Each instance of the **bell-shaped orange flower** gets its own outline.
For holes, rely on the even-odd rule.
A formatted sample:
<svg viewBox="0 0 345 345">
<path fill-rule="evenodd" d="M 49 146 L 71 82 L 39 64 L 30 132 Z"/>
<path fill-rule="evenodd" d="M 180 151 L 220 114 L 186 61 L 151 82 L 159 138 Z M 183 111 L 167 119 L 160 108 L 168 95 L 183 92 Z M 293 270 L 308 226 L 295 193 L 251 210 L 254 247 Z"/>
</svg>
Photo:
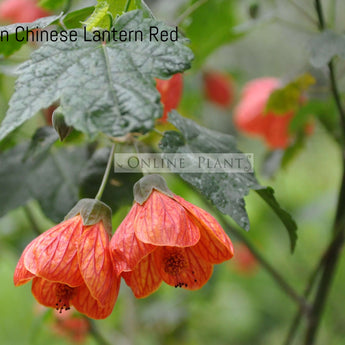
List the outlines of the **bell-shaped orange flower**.
<svg viewBox="0 0 345 345">
<path fill-rule="evenodd" d="M 151 175 L 143 177 L 134 187 L 135 203 L 115 233 L 110 244 L 110 249 L 115 267 L 138 298 L 146 297 L 157 289 L 163 281 L 172 286 L 195 290 L 203 286 L 211 277 L 214 265 L 229 259 L 233 256 L 233 249 L 231 241 L 219 224 L 210 214 L 171 192 L 166 185 L 165 180 L 157 175 Z"/>
<path fill-rule="evenodd" d="M 61 312 L 63 309 L 68 310 L 72 304 L 80 312 L 94 319 L 101 319 L 107 317 L 111 313 L 118 295 L 120 280 L 113 267 L 109 249 L 109 243 L 111 232 L 111 209 L 100 201 L 89 199 L 84 199 L 79 201 L 67 216 L 66 220 L 43 233 L 31 242 L 25 249 L 17 265 L 14 275 L 14 285 L 19 286 L 32 280 L 32 292 L 38 302 L 46 306 L 55 308 Z"/>
</svg>

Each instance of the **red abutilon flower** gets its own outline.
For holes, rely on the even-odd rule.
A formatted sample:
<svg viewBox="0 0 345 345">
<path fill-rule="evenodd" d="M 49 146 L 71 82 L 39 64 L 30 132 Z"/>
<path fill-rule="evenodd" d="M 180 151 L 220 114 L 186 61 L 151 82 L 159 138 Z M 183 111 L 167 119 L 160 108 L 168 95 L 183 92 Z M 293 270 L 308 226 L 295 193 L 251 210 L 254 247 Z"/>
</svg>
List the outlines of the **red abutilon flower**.
<svg viewBox="0 0 345 345">
<path fill-rule="evenodd" d="M 242 93 L 241 99 L 234 112 L 234 122 L 238 129 L 245 133 L 263 137 L 267 145 L 273 149 L 283 149 L 287 147 L 291 140 L 291 136 L 289 132 L 289 124 L 294 115 L 293 111 L 277 115 L 271 112 L 265 112 L 266 105 L 271 93 L 281 86 L 279 79 L 273 78 L 258 78 L 246 84 Z"/>
<path fill-rule="evenodd" d="M 166 123 L 168 118 L 168 113 L 172 110 L 177 108 L 181 99 L 182 95 L 183 87 L 183 79 L 182 74 L 179 73 L 174 75 L 168 80 L 156 79 L 156 87 L 161 95 L 161 102 L 164 106 L 163 115 L 160 120 L 164 123 Z"/>
<path fill-rule="evenodd" d="M 37 6 L 37 1 L 33 0 L 4 0 L 0 5 L 0 19 L 5 20 L 9 22 L 16 23 L 21 23 L 32 22 L 39 18 L 51 15 L 48 12 L 41 8 Z"/>
<path fill-rule="evenodd" d="M 14 285 L 19 286 L 32 280 L 32 292 L 37 301 L 43 305 L 55 308 L 61 312 L 63 309 L 68 310 L 72 305 L 80 312 L 94 319 L 101 319 L 107 317 L 111 313 L 118 295 L 120 280 L 113 267 L 109 250 L 109 243 L 111 232 L 111 211 L 109 207 L 100 201 L 91 199 L 81 199 L 66 217 L 65 221 L 46 231 L 31 242 L 25 249 L 17 265 L 14 275 Z"/>
<path fill-rule="evenodd" d="M 172 286 L 193 290 L 198 289 L 204 285 L 211 277 L 214 265 L 229 259 L 233 257 L 233 249 L 231 241 L 219 224 L 210 214 L 198 207 L 173 194 L 168 188 L 164 179 L 157 175 L 150 175 L 144 177 L 135 184 L 134 189 L 135 203 L 113 236 L 110 245 L 114 265 L 130 287 L 136 297 L 140 298 L 148 296 L 158 288 L 163 281 Z"/>
<path fill-rule="evenodd" d="M 233 103 L 234 97 L 234 86 L 232 81 L 230 77 L 222 72 L 214 71 L 206 71 L 203 76 L 203 84 L 205 97 L 211 102 L 214 103 L 223 108 L 228 108 Z"/>
</svg>

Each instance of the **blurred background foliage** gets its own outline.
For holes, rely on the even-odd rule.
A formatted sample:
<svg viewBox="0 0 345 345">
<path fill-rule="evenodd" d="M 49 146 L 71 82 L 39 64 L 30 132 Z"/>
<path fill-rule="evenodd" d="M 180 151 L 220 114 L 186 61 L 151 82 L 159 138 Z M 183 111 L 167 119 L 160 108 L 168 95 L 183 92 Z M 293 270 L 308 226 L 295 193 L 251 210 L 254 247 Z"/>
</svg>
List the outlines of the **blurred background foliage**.
<svg viewBox="0 0 345 345">
<path fill-rule="evenodd" d="M 288 81 L 308 71 L 318 80 L 312 91 L 314 99 L 327 98 L 328 86 L 324 69 L 315 70 L 309 63 L 309 41 L 318 32 L 312 0 L 257 0 L 210 0 L 189 16 L 185 11 L 194 1 L 177 0 L 146 1 L 157 17 L 171 24 L 177 24 L 190 38 L 197 57 L 193 69 L 184 75 L 184 92 L 179 112 L 207 127 L 238 136 L 238 146 L 243 152 L 254 152 L 256 174 L 262 184 L 274 187 L 276 196 L 282 205 L 293 214 L 299 227 L 296 251 L 291 256 L 287 236 L 280 222 L 263 201 L 253 192 L 245 199 L 252 229 L 245 235 L 299 292 L 304 288 L 306 278 L 315 266 L 329 239 L 334 214 L 341 171 L 339 148 L 320 121 L 315 121 L 314 133 L 305 141 L 303 148 L 283 170 L 273 159 L 273 168 L 267 166 L 267 149 L 260 140 L 246 137 L 236 132 L 232 120 L 233 107 L 238 102 L 242 86 L 253 78 L 272 76 Z M 135 344 L 142 345 L 177 344 L 194 345 L 198 344 L 219 345 L 282 345 L 297 306 L 282 292 L 269 275 L 234 236 L 235 259 L 216 267 L 211 279 L 201 290 L 192 292 L 163 285 L 156 294 L 142 300 L 135 300 L 130 290 L 123 284 L 114 311 L 108 319 L 96 322 L 97 331 L 75 327 L 64 335 L 57 330 L 58 319 L 55 313 L 39 306 L 31 294 L 29 284 L 15 289 L 12 282 L 14 269 L 21 252 L 28 242 L 37 235 L 27 211 L 34 217 L 38 231 L 44 231 L 54 224 L 44 216 L 37 201 L 30 201 L 26 207 L 13 210 L 0 219 L 0 275 L 1 279 L 0 298 L 0 344 L 65 344 L 79 342 L 86 344 Z M 345 257 L 342 257 L 319 334 L 318 344 L 345 345 L 344 313 Z M 235 91 L 233 106 L 224 110 L 206 100 L 203 93 L 202 72 L 209 70 L 219 70 L 231 76 Z M 14 83 L 13 68 L 26 59 L 33 48 L 27 45 L 6 61 L 0 58 L 0 108 L 0 119 L 4 116 Z M 328 20 L 339 33 L 345 30 L 345 1 L 328 0 L 323 2 Z M 0 145 L 2 150 L 31 137 L 36 127 L 45 123 L 41 118 L 35 116 Z M 168 184 L 175 193 L 202 207 L 208 207 L 191 188 L 176 177 L 168 175 Z M 344 61 L 338 61 L 337 74 L 341 92 L 344 93 Z M 128 204 L 120 207 L 112 220 L 115 229 L 129 208 Z M 94 5 L 94 1 L 74 1 L 74 8 Z M 76 328 L 86 337 L 75 339 Z M 326 116 L 332 117 L 332 109 Z"/>
</svg>

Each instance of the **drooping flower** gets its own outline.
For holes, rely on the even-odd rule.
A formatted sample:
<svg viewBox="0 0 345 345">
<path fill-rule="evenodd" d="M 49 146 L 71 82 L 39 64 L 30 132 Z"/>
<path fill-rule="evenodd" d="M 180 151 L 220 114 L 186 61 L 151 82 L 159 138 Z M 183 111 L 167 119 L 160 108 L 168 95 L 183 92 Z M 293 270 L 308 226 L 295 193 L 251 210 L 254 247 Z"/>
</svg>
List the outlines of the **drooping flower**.
<svg viewBox="0 0 345 345">
<path fill-rule="evenodd" d="M 150 175 L 144 177 L 135 184 L 134 188 L 135 202 L 132 208 L 115 233 L 110 243 L 110 247 L 114 265 L 138 298 L 145 297 L 157 290 L 162 281 L 174 287 L 180 287 L 191 290 L 199 289 L 210 279 L 214 265 L 229 259 L 233 256 L 233 249 L 231 241 L 219 224 L 210 214 L 171 192 L 168 188 L 164 179 L 157 175 Z"/>
<path fill-rule="evenodd" d="M 157 84 L 156 85 L 157 89 L 161 95 L 161 102 L 164 106 L 163 115 L 160 120 L 161 122 L 166 123 L 168 118 L 168 113 L 172 110 L 177 108 L 180 102 L 182 96 L 183 86 L 183 78 L 181 73 L 173 75 L 169 80 L 156 79 Z"/>
<path fill-rule="evenodd" d="M 294 115 L 293 111 L 277 115 L 271 112 L 265 112 L 266 105 L 271 93 L 281 85 L 280 80 L 276 78 L 258 78 L 246 84 L 242 93 L 241 99 L 234 112 L 234 122 L 238 129 L 248 134 L 255 135 L 263 137 L 267 145 L 273 149 L 283 149 L 287 147 L 292 139 L 289 130 L 289 124 Z"/>
<path fill-rule="evenodd" d="M 66 217 L 66 220 L 43 233 L 31 242 L 25 249 L 17 265 L 14 275 L 14 285 L 19 286 L 32 280 L 32 293 L 39 303 L 46 306 L 55 308 L 61 312 L 63 309 L 68 310 L 72 305 L 80 312 L 92 318 L 99 319 L 107 317 L 112 311 L 119 291 L 120 279 L 114 270 L 110 256 L 109 247 L 109 241 L 111 233 L 111 209 L 100 201 L 89 199 L 81 199 Z"/>
<path fill-rule="evenodd" d="M 0 5 L 0 18 L 9 22 L 14 23 L 21 23 L 32 22 L 39 18 L 51 15 L 48 12 L 41 8 L 37 5 L 37 1 L 33 0 L 4 0 Z"/>
<path fill-rule="evenodd" d="M 214 103 L 223 108 L 228 108 L 233 103 L 234 97 L 234 85 L 232 79 L 227 75 L 221 72 L 215 71 L 209 71 L 204 73 L 203 78 L 203 84 L 205 97 L 211 102 Z"/>
</svg>

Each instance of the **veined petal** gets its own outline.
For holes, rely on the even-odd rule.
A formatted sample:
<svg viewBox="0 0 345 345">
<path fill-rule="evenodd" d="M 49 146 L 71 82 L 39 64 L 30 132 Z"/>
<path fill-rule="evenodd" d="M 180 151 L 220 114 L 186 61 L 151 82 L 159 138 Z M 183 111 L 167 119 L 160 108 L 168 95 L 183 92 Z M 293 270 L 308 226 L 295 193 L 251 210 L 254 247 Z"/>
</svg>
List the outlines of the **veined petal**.
<svg viewBox="0 0 345 345">
<path fill-rule="evenodd" d="M 93 225 L 85 227 L 78 244 L 78 259 L 80 272 L 93 298 L 97 299 L 102 306 L 106 305 L 118 293 L 120 282 L 119 278 L 114 270 L 110 256 L 109 245 L 109 236 L 105 229 L 102 221 L 101 221 Z"/>
<path fill-rule="evenodd" d="M 14 278 L 13 278 L 15 286 L 19 286 L 24 284 L 31 280 L 31 279 L 35 277 L 35 275 L 28 271 L 25 267 L 24 262 L 24 258 L 25 254 L 29 251 L 33 243 L 33 241 L 27 245 L 27 246 L 21 256 L 16 267 L 14 274 Z"/>
<path fill-rule="evenodd" d="M 141 260 L 156 248 L 156 246 L 149 244 L 144 243 L 138 240 L 135 234 L 133 225 L 136 215 L 138 208 L 133 206 L 130 211 L 115 232 L 110 242 L 110 250 L 114 266 L 116 270 L 119 274 L 124 271 L 133 270 L 140 260 Z"/>
<path fill-rule="evenodd" d="M 182 287 L 191 290 L 195 290 L 201 288 L 211 277 L 213 270 L 213 265 L 205 261 L 194 252 L 192 248 L 178 248 L 160 247 L 153 254 L 156 266 L 162 279 L 169 285 L 176 287 Z"/>
<path fill-rule="evenodd" d="M 154 190 L 143 205 L 136 204 L 132 206 L 137 208 L 137 214 L 134 222 L 135 234 L 140 241 L 158 246 L 168 246 L 187 247 L 195 245 L 199 241 L 200 237 L 199 229 L 195 225 L 189 214 L 178 202 L 162 193 Z"/>
<path fill-rule="evenodd" d="M 33 279 L 32 284 L 32 293 L 36 299 L 39 303 L 45 306 L 54 308 L 56 307 L 57 299 L 55 289 L 56 283 L 40 278 L 35 278 Z"/>
<path fill-rule="evenodd" d="M 25 253 L 24 260 L 24 264 L 28 271 L 37 276 L 50 281 L 58 282 L 72 286 L 77 286 L 82 284 L 83 280 L 79 271 L 77 253 L 77 245 L 83 230 L 82 218 L 78 215 L 57 225 L 36 238 L 32 243 L 29 250 Z"/>
<path fill-rule="evenodd" d="M 146 297 L 156 291 L 159 287 L 162 281 L 154 262 L 152 253 L 143 259 L 132 272 L 123 272 L 122 275 L 125 280 L 127 285 L 131 288 L 136 298 L 142 298 Z"/>
<path fill-rule="evenodd" d="M 116 299 L 117 299 L 119 284 L 117 284 L 117 289 L 113 295 L 108 297 L 110 298 L 105 305 L 101 305 L 91 294 L 86 285 L 85 284 L 76 288 L 76 295 L 72 298 L 71 303 L 78 311 L 86 315 L 91 318 L 96 319 L 103 319 L 109 316 L 113 310 Z"/>
<path fill-rule="evenodd" d="M 197 254 L 207 261 L 214 264 L 223 262 L 232 258 L 234 253 L 231 240 L 214 217 L 202 209 L 188 202 L 179 196 L 175 195 L 174 197 L 186 210 L 192 214 L 195 219 L 194 222 L 199 225 L 201 236 L 200 240 L 197 245 L 193 247 Z"/>
</svg>

